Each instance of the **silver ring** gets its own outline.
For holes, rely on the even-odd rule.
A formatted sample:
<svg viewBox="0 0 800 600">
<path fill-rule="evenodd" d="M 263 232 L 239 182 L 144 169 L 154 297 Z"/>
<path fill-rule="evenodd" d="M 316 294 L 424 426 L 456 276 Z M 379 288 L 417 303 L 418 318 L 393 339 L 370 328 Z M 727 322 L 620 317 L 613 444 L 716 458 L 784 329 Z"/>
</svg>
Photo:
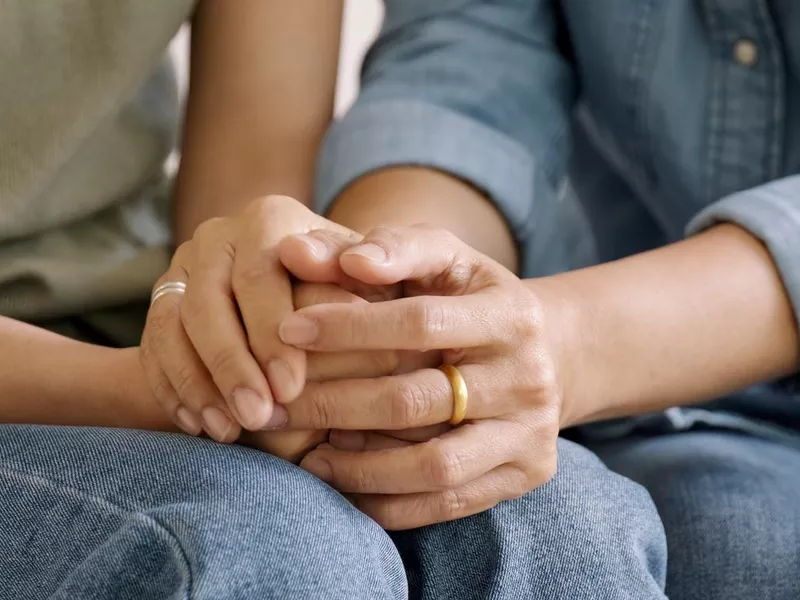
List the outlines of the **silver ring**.
<svg viewBox="0 0 800 600">
<path fill-rule="evenodd" d="M 167 294 L 174 293 L 183 295 L 186 290 L 186 283 L 178 281 L 168 281 L 157 287 L 152 293 L 150 305 L 152 306 L 158 299 Z"/>
</svg>

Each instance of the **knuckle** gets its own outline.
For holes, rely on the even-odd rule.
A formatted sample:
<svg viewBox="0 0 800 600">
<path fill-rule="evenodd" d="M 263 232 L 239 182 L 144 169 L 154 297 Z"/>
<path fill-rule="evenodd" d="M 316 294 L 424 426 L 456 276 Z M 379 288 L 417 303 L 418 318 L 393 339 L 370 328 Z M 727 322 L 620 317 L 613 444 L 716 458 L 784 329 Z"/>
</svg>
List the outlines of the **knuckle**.
<svg viewBox="0 0 800 600">
<path fill-rule="evenodd" d="M 543 310 L 539 302 L 531 295 L 516 303 L 515 308 L 512 312 L 513 316 L 513 320 L 511 324 L 514 328 L 518 336 L 526 339 L 536 337 L 542 329 L 543 317 Z"/>
<path fill-rule="evenodd" d="M 348 472 L 347 478 L 349 479 L 348 486 L 353 492 L 362 492 L 366 493 L 374 491 L 373 479 L 366 468 L 355 466 Z"/>
<path fill-rule="evenodd" d="M 240 355 L 236 348 L 229 346 L 223 346 L 215 350 L 207 366 L 214 379 L 223 381 L 232 378 L 238 372 L 240 361 Z"/>
<path fill-rule="evenodd" d="M 431 393 L 423 387 L 409 380 L 405 380 L 398 383 L 394 391 L 394 397 L 390 403 L 391 411 L 390 417 L 394 426 L 405 427 L 412 427 L 428 423 L 432 412 L 433 402 Z"/>
<path fill-rule="evenodd" d="M 556 367 L 552 360 L 541 360 L 534 372 L 536 380 L 534 386 L 542 399 L 551 399 L 555 396 L 552 392 L 558 389 L 558 375 Z"/>
<path fill-rule="evenodd" d="M 235 269 L 232 279 L 232 287 L 235 295 L 239 296 L 264 283 L 265 278 L 269 276 L 269 264 L 272 259 L 270 257 L 262 255 L 261 259 L 253 261 L 246 265 Z"/>
<path fill-rule="evenodd" d="M 457 255 L 454 251 L 450 257 L 449 266 L 431 280 L 431 285 L 436 289 L 448 290 L 451 295 L 464 295 L 468 293 L 471 288 L 476 287 L 475 282 L 481 272 L 481 265 L 475 261 L 463 260 L 458 259 Z"/>
<path fill-rule="evenodd" d="M 195 372 L 189 364 L 181 364 L 174 373 L 174 377 L 173 386 L 176 392 L 182 399 L 193 398 L 197 397 L 198 384 Z"/>
<path fill-rule="evenodd" d="M 468 510 L 468 501 L 465 495 L 457 489 L 447 489 L 442 492 L 440 496 L 439 509 L 443 520 L 452 520 L 461 516 Z"/>
<path fill-rule="evenodd" d="M 295 199 L 288 196 L 274 194 L 270 194 L 255 199 L 249 204 L 245 212 L 262 222 L 267 222 L 274 218 L 278 212 L 297 207 L 299 204 Z"/>
<path fill-rule="evenodd" d="M 554 478 L 557 473 L 557 460 L 555 455 L 537 463 L 533 468 L 533 474 L 526 488 L 525 492 L 543 485 Z"/>
<path fill-rule="evenodd" d="M 334 418 L 333 403 L 331 395 L 324 391 L 326 386 L 319 385 L 314 387 L 314 393 L 310 394 L 307 404 L 308 426 L 312 429 L 328 429 L 334 426 Z"/>
<path fill-rule="evenodd" d="M 442 443 L 431 444 L 432 450 L 431 456 L 427 461 L 429 481 L 435 488 L 444 490 L 456 487 L 462 483 L 465 471 L 465 466 L 460 455 L 451 451 Z"/>
<path fill-rule="evenodd" d="M 412 341 L 417 345 L 417 349 L 424 351 L 431 350 L 434 336 L 446 330 L 449 322 L 448 316 L 445 310 L 441 306 L 427 302 L 423 298 L 419 301 L 409 305 L 409 313 L 406 319 L 411 328 Z"/>
<path fill-rule="evenodd" d="M 215 238 L 219 233 L 221 226 L 225 219 L 221 217 L 213 217 L 200 224 L 195 230 L 193 237 L 193 239 L 201 242 Z"/>
<path fill-rule="evenodd" d="M 400 367 L 400 356 L 398 351 L 380 351 L 379 352 L 375 352 L 370 355 L 374 363 L 377 373 L 386 376 L 394 375 Z"/>
</svg>

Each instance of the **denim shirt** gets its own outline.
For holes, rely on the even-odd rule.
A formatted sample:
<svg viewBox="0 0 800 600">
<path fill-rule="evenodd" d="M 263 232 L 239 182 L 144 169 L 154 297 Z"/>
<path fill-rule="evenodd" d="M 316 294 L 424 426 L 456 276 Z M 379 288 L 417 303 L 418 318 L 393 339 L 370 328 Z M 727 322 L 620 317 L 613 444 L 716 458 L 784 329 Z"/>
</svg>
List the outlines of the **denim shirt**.
<svg viewBox="0 0 800 600">
<path fill-rule="evenodd" d="M 779 270 L 796 313 L 800 316 L 800 1 L 782 0 L 388 0 L 382 33 L 364 62 L 362 93 L 350 112 L 328 133 L 320 161 L 316 207 L 323 212 L 347 184 L 371 171 L 393 165 L 423 165 L 451 173 L 485 192 L 504 214 L 522 251 L 524 276 L 532 277 L 610 260 L 669 243 L 721 221 L 736 222 L 764 242 Z M 769 394 L 777 405 L 789 402 L 786 388 Z M 800 432 L 800 411 L 790 424 Z M 672 413 L 678 421 L 693 413 Z"/>
</svg>

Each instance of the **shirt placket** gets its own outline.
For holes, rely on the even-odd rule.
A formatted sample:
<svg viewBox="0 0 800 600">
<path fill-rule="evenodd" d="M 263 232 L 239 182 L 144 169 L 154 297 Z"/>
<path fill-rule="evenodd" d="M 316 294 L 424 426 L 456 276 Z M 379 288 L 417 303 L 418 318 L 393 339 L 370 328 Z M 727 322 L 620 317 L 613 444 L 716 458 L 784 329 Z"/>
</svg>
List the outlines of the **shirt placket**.
<svg viewBox="0 0 800 600">
<path fill-rule="evenodd" d="M 783 158 L 785 94 L 785 77 L 781 45 L 767 0 L 701 0 L 708 29 L 711 61 L 708 104 L 708 126 L 706 134 L 706 202 L 713 202 L 731 193 L 755 186 L 780 176 Z"/>
</svg>

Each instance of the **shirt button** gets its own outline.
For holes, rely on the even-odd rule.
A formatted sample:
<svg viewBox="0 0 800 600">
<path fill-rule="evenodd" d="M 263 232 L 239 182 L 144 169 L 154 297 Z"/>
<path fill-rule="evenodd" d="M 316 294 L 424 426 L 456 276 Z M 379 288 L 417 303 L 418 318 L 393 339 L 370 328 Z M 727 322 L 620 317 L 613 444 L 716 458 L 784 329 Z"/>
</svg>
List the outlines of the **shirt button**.
<svg viewBox="0 0 800 600">
<path fill-rule="evenodd" d="M 740 65 L 746 67 L 752 67 L 758 62 L 758 47 L 752 40 L 744 38 L 737 41 L 734 46 L 733 53 L 735 61 Z"/>
</svg>

